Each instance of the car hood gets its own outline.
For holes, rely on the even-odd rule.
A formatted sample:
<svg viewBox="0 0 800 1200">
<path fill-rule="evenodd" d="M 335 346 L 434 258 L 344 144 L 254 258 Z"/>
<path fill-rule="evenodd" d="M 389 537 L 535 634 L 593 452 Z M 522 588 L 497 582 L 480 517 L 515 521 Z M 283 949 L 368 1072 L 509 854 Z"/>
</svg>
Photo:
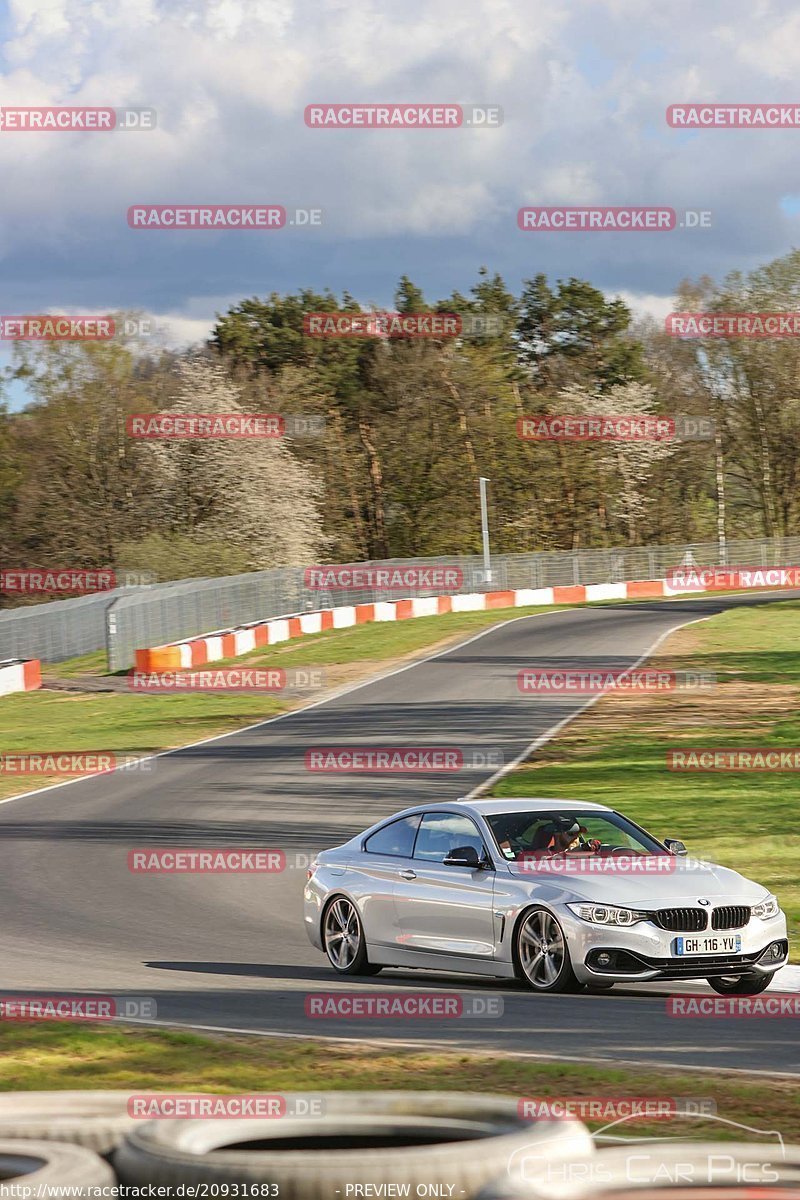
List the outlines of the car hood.
<svg viewBox="0 0 800 1200">
<path fill-rule="evenodd" d="M 700 898 L 754 904 L 763 898 L 767 889 L 729 868 L 692 859 L 675 858 L 670 860 L 670 871 L 654 873 L 631 873 L 621 870 L 612 872 L 576 874 L 549 870 L 538 871 L 512 863 L 506 864 L 511 875 L 527 882 L 537 891 L 548 884 L 578 900 L 582 899 L 621 904 L 648 904 L 671 905 L 696 904 Z"/>
</svg>

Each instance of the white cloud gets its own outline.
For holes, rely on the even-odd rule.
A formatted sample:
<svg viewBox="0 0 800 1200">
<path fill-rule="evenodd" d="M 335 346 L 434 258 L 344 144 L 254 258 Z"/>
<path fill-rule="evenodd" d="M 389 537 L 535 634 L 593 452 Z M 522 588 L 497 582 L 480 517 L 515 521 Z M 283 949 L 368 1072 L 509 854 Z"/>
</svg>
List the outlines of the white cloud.
<svg viewBox="0 0 800 1200">
<path fill-rule="evenodd" d="M 189 296 L 227 294 L 234 297 L 307 284 L 374 294 L 378 277 L 388 291 L 401 273 L 418 262 L 445 295 L 483 261 L 513 277 L 544 270 L 556 277 L 576 275 L 656 302 L 685 275 L 720 274 L 779 254 L 791 243 L 791 224 L 777 208 L 781 195 L 800 192 L 800 167 L 792 153 L 798 132 L 707 131 L 692 137 L 665 127 L 667 105 L 697 99 L 791 100 L 800 57 L 800 14 L 785 0 L 675 0 L 668 6 L 643 5 L 640 0 L 560 0 L 534 10 L 513 0 L 438 0 L 432 5 L 360 0 L 83 0 L 9 0 L 0 105 L 148 105 L 159 111 L 156 131 L 130 134 L 0 134 L 0 169 L 5 183 L 0 245 L 11 311 L 21 311 L 19 296 L 86 309 L 86 298 L 185 314 Z M 126 228 L 125 209 L 136 202 L 272 202 L 325 209 L 324 230 L 273 234 L 144 233 Z M 559 235 L 531 238 L 516 231 L 516 209 L 521 204 L 657 204 L 714 210 L 714 230 L 649 236 Z M 506 112 L 502 129 L 401 132 L 307 130 L 302 121 L 306 103 L 368 100 L 447 101 L 500 104 Z"/>
</svg>

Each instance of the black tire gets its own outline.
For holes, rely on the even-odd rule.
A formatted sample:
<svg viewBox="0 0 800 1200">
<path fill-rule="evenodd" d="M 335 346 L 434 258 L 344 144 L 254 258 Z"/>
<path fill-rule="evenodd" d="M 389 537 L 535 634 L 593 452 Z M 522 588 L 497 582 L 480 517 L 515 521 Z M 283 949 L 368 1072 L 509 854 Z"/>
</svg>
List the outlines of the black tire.
<svg viewBox="0 0 800 1200">
<path fill-rule="evenodd" d="M 344 896 L 339 895 L 332 898 L 326 906 L 322 917 L 322 939 L 328 961 L 337 973 L 347 975 L 376 975 L 382 970 L 381 965 L 369 963 L 363 926 L 355 903 Z"/>
<path fill-rule="evenodd" d="M 573 971 L 566 937 L 556 917 L 546 907 L 534 906 L 523 913 L 519 920 L 514 937 L 514 964 L 517 976 L 530 990 L 540 993 L 562 993 L 582 990 L 583 985 L 579 983 Z"/>
<path fill-rule="evenodd" d="M 512 1156 L 547 1151 L 547 1161 L 565 1163 L 592 1153 L 591 1135 L 581 1121 L 530 1120 L 520 1115 L 518 1098 L 457 1093 L 458 1092 L 323 1092 L 321 1116 L 291 1116 L 295 1095 L 286 1093 L 287 1115 L 280 1120 L 236 1119 L 157 1120 L 137 1125 L 114 1155 L 114 1164 L 120 1182 L 128 1185 L 227 1184 L 272 1183 L 280 1196 L 296 1200 L 341 1200 L 354 1182 L 381 1189 L 373 1194 L 389 1194 L 387 1186 L 405 1185 L 413 1198 L 418 1185 L 448 1187 L 459 1200 L 471 1200 L 487 1183 L 505 1174 Z"/>
<path fill-rule="evenodd" d="M 730 995 L 751 996 L 758 995 L 769 987 L 773 978 L 771 974 L 765 975 L 753 973 L 748 973 L 743 975 L 714 978 L 708 978 L 707 982 L 718 993 L 722 995 Z"/>
</svg>

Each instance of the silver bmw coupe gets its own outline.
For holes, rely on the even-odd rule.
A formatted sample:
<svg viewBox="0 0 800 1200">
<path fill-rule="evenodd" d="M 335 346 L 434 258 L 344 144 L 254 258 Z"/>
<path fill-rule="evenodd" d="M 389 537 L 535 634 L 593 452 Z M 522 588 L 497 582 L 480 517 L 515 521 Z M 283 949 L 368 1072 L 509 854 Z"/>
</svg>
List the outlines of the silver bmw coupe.
<svg viewBox="0 0 800 1200">
<path fill-rule="evenodd" d="M 420 805 L 383 820 L 340 846 L 320 853 L 310 868 L 304 895 L 304 919 L 309 938 L 341 975 L 370 975 L 390 966 L 519 978 L 536 992 L 563 992 L 587 986 L 606 989 L 615 983 L 706 979 L 719 994 L 753 995 L 763 991 L 788 957 L 787 923 L 776 898 L 761 886 L 730 869 L 688 858 L 684 844 L 674 839 L 659 840 L 616 811 L 597 804 L 545 799 L 491 799 Z"/>
</svg>

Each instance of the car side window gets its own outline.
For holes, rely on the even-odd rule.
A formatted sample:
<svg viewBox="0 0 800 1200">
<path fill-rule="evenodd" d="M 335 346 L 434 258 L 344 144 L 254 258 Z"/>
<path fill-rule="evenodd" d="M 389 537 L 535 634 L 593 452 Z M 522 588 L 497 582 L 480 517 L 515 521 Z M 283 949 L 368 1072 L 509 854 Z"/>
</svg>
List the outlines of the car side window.
<svg viewBox="0 0 800 1200">
<path fill-rule="evenodd" d="M 423 815 L 414 849 L 414 858 L 440 864 L 453 849 L 469 846 L 473 847 L 482 859 L 485 854 L 484 841 L 477 827 L 470 818 L 457 814 L 432 812 Z"/>
<path fill-rule="evenodd" d="M 369 853 L 408 858 L 412 857 L 415 838 L 420 821 L 420 815 L 416 814 L 390 823 L 372 834 L 364 843 L 364 851 Z"/>
</svg>

